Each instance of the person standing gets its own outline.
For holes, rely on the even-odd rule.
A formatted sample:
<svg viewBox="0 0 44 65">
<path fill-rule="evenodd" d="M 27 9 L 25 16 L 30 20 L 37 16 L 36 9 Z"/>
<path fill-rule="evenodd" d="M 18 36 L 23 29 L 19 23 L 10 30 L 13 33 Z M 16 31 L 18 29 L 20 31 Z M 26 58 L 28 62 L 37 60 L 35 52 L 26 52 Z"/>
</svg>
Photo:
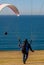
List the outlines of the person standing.
<svg viewBox="0 0 44 65">
<path fill-rule="evenodd" d="M 30 43 L 29 43 L 27 39 L 24 40 L 23 44 L 20 44 L 21 42 L 19 38 L 19 43 L 20 41 L 19 46 L 21 48 L 22 48 L 23 60 L 24 65 L 25 64 L 27 59 L 28 59 L 29 52 L 29 48 L 33 53 L 35 51 L 33 50 L 32 49 L 30 44 L 33 42 L 32 41 L 31 39 Z"/>
</svg>

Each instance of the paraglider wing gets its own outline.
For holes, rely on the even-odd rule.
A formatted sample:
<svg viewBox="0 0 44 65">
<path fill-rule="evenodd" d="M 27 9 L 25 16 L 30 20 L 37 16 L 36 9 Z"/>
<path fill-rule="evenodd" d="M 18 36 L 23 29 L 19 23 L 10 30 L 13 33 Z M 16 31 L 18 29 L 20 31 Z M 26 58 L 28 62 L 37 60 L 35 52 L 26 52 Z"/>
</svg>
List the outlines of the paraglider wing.
<svg viewBox="0 0 44 65">
<path fill-rule="evenodd" d="M 14 5 L 10 4 L 0 4 L 0 12 L 3 8 L 8 7 L 11 9 L 12 9 L 13 12 L 18 16 L 19 16 L 19 11 L 18 10 Z"/>
</svg>

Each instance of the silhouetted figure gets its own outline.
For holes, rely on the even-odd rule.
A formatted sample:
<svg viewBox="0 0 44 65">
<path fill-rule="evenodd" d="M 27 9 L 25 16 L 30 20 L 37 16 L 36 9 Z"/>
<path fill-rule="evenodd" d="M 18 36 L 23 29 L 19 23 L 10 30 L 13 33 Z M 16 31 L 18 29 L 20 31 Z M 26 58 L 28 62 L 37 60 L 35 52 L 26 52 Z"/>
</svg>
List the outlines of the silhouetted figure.
<svg viewBox="0 0 44 65">
<path fill-rule="evenodd" d="M 33 53 L 33 51 L 30 44 L 31 44 L 32 43 L 32 39 L 30 42 L 31 43 L 29 43 L 27 39 L 26 38 L 22 45 L 20 43 L 19 46 L 20 47 L 22 48 L 23 58 L 23 63 L 25 64 L 26 61 L 28 57 L 29 52 L 29 48 Z M 21 43 L 20 39 L 19 42 Z"/>
<path fill-rule="evenodd" d="M 5 32 L 5 36 L 6 35 L 9 33 Z"/>
</svg>

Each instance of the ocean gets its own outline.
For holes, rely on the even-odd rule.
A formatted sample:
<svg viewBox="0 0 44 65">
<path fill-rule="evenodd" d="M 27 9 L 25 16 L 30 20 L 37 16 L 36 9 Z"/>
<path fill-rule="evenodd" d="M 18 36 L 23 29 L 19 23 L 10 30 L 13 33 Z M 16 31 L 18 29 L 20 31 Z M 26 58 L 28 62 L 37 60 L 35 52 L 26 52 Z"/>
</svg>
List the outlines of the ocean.
<svg viewBox="0 0 44 65">
<path fill-rule="evenodd" d="M 3 16 L 5 15 L 0 15 L 0 50 L 21 50 L 18 45 L 19 44 L 18 39 L 19 38 L 20 38 L 22 43 L 21 42 L 21 45 L 26 38 L 28 39 L 29 42 L 32 38 L 32 44 L 31 45 L 34 50 L 44 50 L 44 15 L 24 15 L 18 16 L 12 15 L 14 16 L 10 15 L 7 15 Z M 5 32 L 7 32 L 7 35 L 5 35 Z"/>
</svg>

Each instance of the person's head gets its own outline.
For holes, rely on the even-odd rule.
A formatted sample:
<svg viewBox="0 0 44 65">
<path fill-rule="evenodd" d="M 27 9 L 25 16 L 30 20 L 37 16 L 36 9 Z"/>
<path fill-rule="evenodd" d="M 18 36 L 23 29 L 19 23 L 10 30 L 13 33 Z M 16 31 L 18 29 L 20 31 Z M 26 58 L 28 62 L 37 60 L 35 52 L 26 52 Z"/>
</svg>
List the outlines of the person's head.
<svg viewBox="0 0 44 65">
<path fill-rule="evenodd" d="M 26 45 L 28 42 L 28 40 L 26 38 L 24 42 Z"/>
<path fill-rule="evenodd" d="M 25 43 L 26 42 L 29 40 L 25 39 Z"/>
</svg>

